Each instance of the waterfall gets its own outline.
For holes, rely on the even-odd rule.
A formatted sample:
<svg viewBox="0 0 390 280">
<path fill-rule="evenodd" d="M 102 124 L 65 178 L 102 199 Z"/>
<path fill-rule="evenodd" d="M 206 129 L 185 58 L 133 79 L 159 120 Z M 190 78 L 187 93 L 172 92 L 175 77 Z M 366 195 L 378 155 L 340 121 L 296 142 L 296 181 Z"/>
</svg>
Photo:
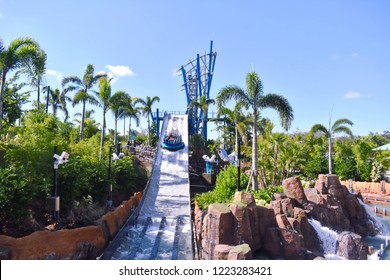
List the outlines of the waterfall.
<svg viewBox="0 0 390 280">
<path fill-rule="evenodd" d="M 325 258 L 329 259 L 336 258 L 336 247 L 338 235 L 338 233 L 334 231 L 327 227 L 323 227 L 320 222 L 314 219 L 309 219 L 309 222 L 311 225 L 315 230 L 321 243 L 322 247 L 324 251 Z"/>
<path fill-rule="evenodd" d="M 389 231 L 384 224 L 378 217 L 371 209 L 368 205 L 363 202 L 359 197 L 358 199 L 359 203 L 364 207 L 366 213 L 369 220 L 370 221 L 374 223 L 375 229 L 378 233 L 380 235 L 381 235 L 385 236 L 390 235 L 390 233 Z"/>
</svg>

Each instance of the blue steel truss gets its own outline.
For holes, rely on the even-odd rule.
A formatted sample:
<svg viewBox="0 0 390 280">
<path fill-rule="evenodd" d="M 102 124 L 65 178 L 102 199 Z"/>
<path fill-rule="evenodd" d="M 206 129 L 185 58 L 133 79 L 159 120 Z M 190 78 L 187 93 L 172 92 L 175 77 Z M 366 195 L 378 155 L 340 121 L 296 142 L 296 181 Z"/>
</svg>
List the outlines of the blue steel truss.
<svg viewBox="0 0 390 280">
<path fill-rule="evenodd" d="M 202 95 L 206 95 L 206 100 L 209 99 L 210 90 L 213 76 L 216 57 L 217 53 L 213 49 L 213 41 L 210 42 L 210 52 L 201 56 L 197 53 L 197 57 L 185 65 L 178 70 L 183 77 L 183 84 L 182 86 L 186 94 L 187 102 L 187 113 L 189 117 L 189 132 L 191 136 L 201 130 L 201 125 L 204 119 L 204 128 L 202 128 L 204 139 L 207 140 L 207 127 L 208 115 L 203 112 L 201 108 L 195 107 L 189 108 L 192 101 L 199 102 Z"/>
</svg>

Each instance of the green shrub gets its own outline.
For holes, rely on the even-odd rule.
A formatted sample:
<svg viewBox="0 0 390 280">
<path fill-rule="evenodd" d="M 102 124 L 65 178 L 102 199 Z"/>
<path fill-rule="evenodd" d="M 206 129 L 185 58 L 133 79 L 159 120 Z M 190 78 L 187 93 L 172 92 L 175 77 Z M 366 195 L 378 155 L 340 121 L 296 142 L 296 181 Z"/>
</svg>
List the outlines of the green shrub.
<svg viewBox="0 0 390 280">
<path fill-rule="evenodd" d="M 123 194 L 127 196 L 131 196 L 135 192 L 137 188 L 136 183 L 136 178 L 137 176 L 133 161 L 133 156 L 125 156 L 120 160 L 114 161 L 112 167 L 112 172 L 111 176 L 115 183 L 115 192 Z"/>
<path fill-rule="evenodd" d="M 202 211 L 206 210 L 209 205 L 215 203 L 216 201 L 215 195 L 213 191 L 211 191 L 204 193 L 200 194 L 196 194 L 194 199 L 196 202 L 198 206 Z"/>
<path fill-rule="evenodd" d="M 0 224 L 5 225 L 16 224 L 27 215 L 28 211 L 28 206 L 34 197 L 33 189 L 29 187 L 27 178 L 25 169 L 21 166 L 13 166 L 4 169 L 0 169 Z"/>
<path fill-rule="evenodd" d="M 258 191 L 252 191 L 252 193 L 258 205 L 262 205 L 269 204 L 273 199 L 273 194 L 276 193 L 283 193 L 284 191 L 282 186 L 277 186 L 275 187 L 270 187 L 261 189 Z"/>
<path fill-rule="evenodd" d="M 241 187 L 237 188 L 237 168 L 233 165 L 229 165 L 225 171 L 221 171 L 218 175 L 216 180 L 216 184 L 214 192 L 215 194 L 216 202 L 221 203 L 230 201 L 233 197 L 235 192 L 246 188 L 246 187 L 250 178 L 242 172 L 240 174 L 240 186 Z"/>
<path fill-rule="evenodd" d="M 232 201 L 235 192 L 240 190 L 245 189 L 248 183 L 249 179 L 242 171 L 240 174 L 240 187 L 241 188 L 237 189 L 237 168 L 233 165 L 229 165 L 225 171 L 222 171 L 218 174 L 214 191 L 196 195 L 194 199 L 200 208 L 203 210 L 207 209 L 208 205 L 215 203 L 227 203 Z"/>
<path fill-rule="evenodd" d="M 103 202 L 107 200 L 109 183 L 107 174 L 108 170 L 108 165 L 104 162 L 93 162 L 83 158 L 74 158 L 70 157 L 69 162 L 64 165 L 60 165 L 57 174 L 57 186 L 61 201 L 61 209 L 67 213 L 70 211 L 74 204 L 74 200 L 81 200 L 83 197 L 92 196 L 93 200 L 97 202 Z"/>
</svg>

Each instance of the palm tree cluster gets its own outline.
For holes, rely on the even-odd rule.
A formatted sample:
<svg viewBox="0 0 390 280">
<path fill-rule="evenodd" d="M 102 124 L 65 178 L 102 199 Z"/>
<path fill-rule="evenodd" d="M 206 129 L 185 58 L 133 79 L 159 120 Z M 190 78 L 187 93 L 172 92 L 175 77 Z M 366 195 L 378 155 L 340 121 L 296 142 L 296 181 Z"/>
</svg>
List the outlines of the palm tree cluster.
<svg viewBox="0 0 390 280">
<path fill-rule="evenodd" d="M 0 93 L 0 135 L 2 131 L 3 109 L 4 93 L 6 84 L 7 76 L 11 71 L 21 71 L 29 77 L 32 85 L 38 87 L 38 103 L 39 101 L 39 90 L 45 70 L 46 56 L 45 52 L 41 50 L 39 44 L 31 38 L 27 37 L 25 38 L 20 38 L 13 40 L 7 48 L 6 48 L 0 39 L 0 73 L 1 77 L 0 84 L 1 82 Z"/>
<path fill-rule="evenodd" d="M 30 82 L 31 88 L 36 88 L 37 96 L 36 107 L 39 112 L 41 104 L 40 97 L 42 89 L 47 95 L 47 105 L 51 105 L 53 115 L 57 116 L 58 109 L 62 110 L 65 116 L 65 123 L 69 118 L 69 111 L 67 106 L 70 102 L 73 107 L 79 104 L 82 104 L 79 135 L 79 139 L 83 140 L 85 136 L 85 127 L 88 111 L 90 115 L 94 111 L 87 109 L 88 104 L 101 107 L 102 111 L 101 139 L 100 144 L 100 159 L 102 159 L 104 151 L 104 146 L 105 132 L 107 128 L 106 115 L 110 109 L 113 113 L 115 122 L 114 139 L 114 145 L 118 143 L 118 132 L 117 124 L 119 119 L 123 119 L 124 123 L 124 132 L 126 132 L 126 118 L 129 118 L 127 139 L 130 140 L 131 128 L 131 120 L 135 120 L 137 125 L 139 124 L 141 112 L 148 118 L 148 142 L 150 145 L 150 131 L 151 127 L 149 114 L 151 114 L 153 105 L 161 100 L 157 96 L 153 97 L 147 96 L 145 100 L 136 97 L 132 97 L 125 91 L 119 91 L 112 93 L 111 79 L 105 74 L 96 73 L 93 64 L 88 64 L 82 77 L 73 76 L 65 77 L 62 81 L 62 91 L 45 86 L 46 63 L 47 57 L 46 53 L 42 50 L 37 42 L 30 37 L 14 39 L 7 48 L 0 39 L 0 68 L 1 80 L 0 103 L 0 136 L 2 132 L 4 95 L 7 84 L 7 75 L 12 71 L 16 71 L 15 76 L 24 75 Z M 69 93 L 73 93 L 73 98 L 69 97 Z M 95 86 L 98 86 L 98 90 L 94 90 Z M 142 106 L 137 107 L 138 103 Z"/>
</svg>

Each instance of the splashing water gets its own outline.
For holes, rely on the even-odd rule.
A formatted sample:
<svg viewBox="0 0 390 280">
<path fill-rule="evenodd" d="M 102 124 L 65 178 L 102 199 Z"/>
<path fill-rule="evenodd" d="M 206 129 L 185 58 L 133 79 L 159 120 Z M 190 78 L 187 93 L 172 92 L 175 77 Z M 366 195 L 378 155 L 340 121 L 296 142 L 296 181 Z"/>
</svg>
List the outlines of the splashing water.
<svg viewBox="0 0 390 280">
<path fill-rule="evenodd" d="M 363 202 L 359 197 L 358 199 L 359 203 L 364 207 L 366 213 L 369 220 L 370 221 L 374 223 L 375 229 L 378 233 L 378 235 L 387 236 L 389 236 L 390 234 L 389 230 L 388 230 L 384 224 L 378 217 L 371 209 L 368 205 Z"/>
<path fill-rule="evenodd" d="M 321 243 L 322 247 L 324 251 L 324 255 L 326 259 L 341 259 L 335 254 L 336 252 L 336 247 L 337 243 L 338 233 L 334 231 L 327 227 L 322 226 L 320 222 L 314 219 L 309 219 L 309 222 L 311 225 L 315 230 Z"/>
</svg>

